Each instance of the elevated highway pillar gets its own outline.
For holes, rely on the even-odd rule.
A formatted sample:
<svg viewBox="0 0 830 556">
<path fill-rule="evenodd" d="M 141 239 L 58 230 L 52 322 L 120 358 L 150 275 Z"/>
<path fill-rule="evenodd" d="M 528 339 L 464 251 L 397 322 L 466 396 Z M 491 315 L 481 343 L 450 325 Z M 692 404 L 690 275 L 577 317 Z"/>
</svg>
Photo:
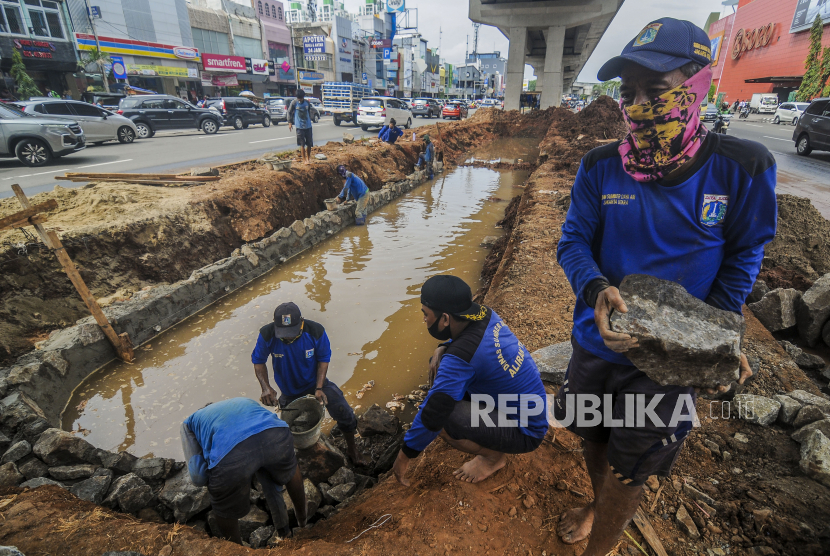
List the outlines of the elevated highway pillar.
<svg viewBox="0 0 830 556">
<path fill-rule="evenodd" d="M 519 109 L 524 73 L 525 58 L 527 53 L 527 27 L 511 27 L 509 30 L 509 47 L 506 74 L 505 99 L 505 110 Z"/>
<path fill-rule="evenodd" d="M 562 26 L 552 26 L 545 31 L 546 49 L 544 71 L 539 81 L 542 81 L 540 108 L 545 109 L 552 106 L 559 106 L 561 102 L 561 97 L 563 90 L 563 58 L 566 28 Z"/>
</svg>

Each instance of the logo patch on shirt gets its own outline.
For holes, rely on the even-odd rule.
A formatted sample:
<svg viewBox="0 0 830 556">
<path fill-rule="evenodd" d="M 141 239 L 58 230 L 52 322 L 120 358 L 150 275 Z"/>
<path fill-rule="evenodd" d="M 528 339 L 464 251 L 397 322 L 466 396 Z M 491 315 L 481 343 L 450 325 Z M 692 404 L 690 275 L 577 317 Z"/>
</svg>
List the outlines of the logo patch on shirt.
<svg viewBox="0 0 830 556">
<path fill-rule="evenodd" d="M 700 221 L 703 225 L 711 227 L 722 223 L 726 215 L 729 197 L 725 195 L 704 194 L 704 197 Z"/>
<path fill-rule="evenodd" d="M 657 34 L 659 30 L 663 24 L 657 23 L 651 23 L 642 30 L 635 41 L 634 46 L 643 46 L 647 44 L 652 43 L 656 38 Z"/>
<path fill-rule="evenodd" d="M 281 353 L 272 353 L 273 357 L 278 358 L 282 358 L 283 356 L 283 354 Z"/>
<path fill-rule="evenodd" d="M 291 315 L 282 315 L 282 325 L 285 326 L 290 326 L 291 324 Z"/>
<path fill-rule="evenodd" d="M 308 358 L 312 358 L 314 355 L 314 348 L 305 351 L 305 357 Z"/>
</svg>

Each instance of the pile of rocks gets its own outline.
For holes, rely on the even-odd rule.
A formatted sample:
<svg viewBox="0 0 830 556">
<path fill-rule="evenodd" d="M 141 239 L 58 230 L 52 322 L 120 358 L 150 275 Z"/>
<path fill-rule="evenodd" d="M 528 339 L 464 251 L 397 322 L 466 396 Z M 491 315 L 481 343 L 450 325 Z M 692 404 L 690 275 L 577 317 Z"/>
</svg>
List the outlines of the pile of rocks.
<svg viewBox="0 0 830 556">
<path fill-rule="evenodd" d="M 736 395 L 733 402 L 740 418 L 762 426 L 769 426 L 775 423 L 796 429 L 792 434 L 792 438 L 801 445 L 800 468 L 806 475 L 830 488 L 830 399 L 812 394 L 802 390 L 796 390 L 789 393 L 769 398 L 760 395 L 742 394 Z"/>
</svg>

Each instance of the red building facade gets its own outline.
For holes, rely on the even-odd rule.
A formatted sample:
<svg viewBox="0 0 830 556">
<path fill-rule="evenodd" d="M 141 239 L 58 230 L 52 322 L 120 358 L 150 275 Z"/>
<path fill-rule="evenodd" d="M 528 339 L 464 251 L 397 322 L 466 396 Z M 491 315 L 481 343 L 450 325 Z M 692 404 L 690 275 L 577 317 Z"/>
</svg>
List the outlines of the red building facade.
<svg viewBox="0 0 830 556">
<path fill-rule="evenodd" d="M 731 104 L 736 100 L 749 99 L 755 93 L 777 93 L 780 102 L 786 101 L 790 92 L 797 89 L 805 72 L 804 63 L 809 50 L 810 28 L 790 33 L 797 7 L 801 11 L 811 4 L 819 4 L 816 0 L 742 0 L 736 12 L 712 24 L 709 30 L 709 38 L 720 43 L 714 67 L 714 80 L 719 93 L 725 93 L 725 100 Z M 825 28 L 823 47 L 830 47 L 830 29 Z"/>
</svg>

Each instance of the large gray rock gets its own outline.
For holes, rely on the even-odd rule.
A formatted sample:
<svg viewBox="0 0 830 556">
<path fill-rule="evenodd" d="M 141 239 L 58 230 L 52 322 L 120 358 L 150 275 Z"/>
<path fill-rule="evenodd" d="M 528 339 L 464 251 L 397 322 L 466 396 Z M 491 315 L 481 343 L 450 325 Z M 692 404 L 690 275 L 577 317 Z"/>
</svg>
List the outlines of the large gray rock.
<svg viewBox="0 0 830 556">
<path fill-rule="evenodd" d="M 813 422 L 795 431 L 791 436 L 796 442 L 803 443 L 814 431 L 818 430 L 827 437 L 830 438 L 830 419 L 824 419 L 822 420 Z"/>
<path fill-rule="evenodd" d="M 729 384 L 739 378 L 740 346 L 744 323 L 742 315 L 715 308 L 692 296 L 679 284 L 645 275 L 630 275 L 625 277 L 620 287 L 620 292 L 628 308 L 628 313 L 614 312 L 611 317 L 612 330 L 630 334 L 639 340 L 639 347 L 629 350 L 625 355 L 641 370 L 657 383 L 663 385 L 706 387 Z"/>
<path fill-rule="evenodd" d="M 802 407 L 795 419 L 792 425 L 796 428 L 799 429 L 811 423 L 830 417 L 817 406 L 810 405 Z"/>
<path fill-rule="evenodd" d="M 45 419 L 45 414 L 33 400 L 24 394 L 18 391 L 11 394 L 0 400 L 0 425 L 11 430 L 15 430 L 21 426 L 36 420 L 39 418 Z"/>
<path fill-rule="evenodd" d="M 120 508 L 123 512 L 132 513 L 137 511 L 147 506 L 153 498 L 153 491 L 145 482 L 134 474 L 130 473 L 115 480 L 112 484 L 107 495 L 102 504 L 111 508 Z"/>
<path fill-rule="evenodd" d="M 367 437 L 375 435 L 386 434 L 392 435 L 397 432 L 399 425 L 399 419 L 381 407 L 377 404 L 374 404 L 358 418 L 357 429 L 361 437 Z"/>
<path fill-rule="evenodd" d="M 318 489 L 310 480 L 305 478 L 303 484 L 306 500 L 307 518 L 311 518 L 323 501 L 323 497 Z M 285 503 L 290 523 L 296 523 L 295 507 L 286 489 L 282 494 L 284 503 Z"/>
<path fill-rule="evenodd" d="M 78 479 L 83 479 L 91 477 L 98 467 L 98 466 L 91 464 L 78 464 L 78 465 L 51 467 L 49 471 L 50 476 L 59 481 L 73 480 Z"/>
<path fill-rule="evenodd" d="M 23 482 L 25 478 L 19 471 L 14 462 L 8 462 L 0 466 L 0 487 L 12 486 L 16 486 Z"/>
<path fill-rule="evenodd" d="M 738 394 L 733 400 L 733 404 L 737 405 L 739 417 L 751 423 L 767 426 L 773 423 L 777 419 L 781 404 L 777 401 L 762 396 L 747 394 Z"/>
<path fill-rule="evenodd" d="M 807 290 L 796 303 L 796 317 L 798 330 L 800 337 L 811 346 L 815 346 L 821 336 L 822 328 L 830 317 L 830 272 L 815 281 L 812 287 Z"/>
<path fill-rule="evenodd" d="M 10 462 L 16 462 L 31 453 L 32 449 L 31 445 L 25 440 L 21 440 L 9 447 L 0 459 L 0 464 L 4 464 Z"/>
<path fill-rule="evenodd" d="M 247 542 L 253 532 L 262 527 L 264 527 L 269 519 L 269 515 L 264 511 L 255 505 L 251 505 L 249 512 L 243 517 L 239 519 L 239 526 L 242 539 Z"/>
<path fill-rule="evenodd" d="M 210 506 L 210 498 L 207 487 L 198 487 L 191 482 L 187 468 L 185 468 L 166 481 L 164 486 L 159 494 L 159 500 L 174 512 L 174 516 L 178 522 L 183 523 L 187 521 Z"/>
<path fill-rule="evenodd" d="M 531 355 L 539 371 L 541 379 L 544 381 L 559 385 L 563 384 L 566 371 L 573 352 L 573 348 L 570 342 L 562 342 L 545 347 L 533 352 Z"/>
<path fill-rule="evenodd" d="M 318 442 L 310 448 L 302 450 L 297 450 L 297 456 L 298 464 L 302 476 L 316 483 L 324 482 L 340 468 L 345 465 L 346 461 L 345 457 L 339 449 L 327 440 L 323 435 Z"/>
<path fill-rule="evenodd" d="M 355 474 L 352 470 L 345 467 L 341 467 L 336 473 L 329 478 L 328 483 L 331 486 L 335 486 L 351 482 L 355 482 Z"/>
<path fill-rule="evenodd" d="M 264 526 L 255 530 L 250 536 L 249 542 L 250 548 L 257 549 L 266 547 L 268 541 L 274 533 L 274 526 Z"/>
<path fill-rule="evenodd" d="M 696 539 L 700 538 L 700 534 L 698 529 L 688 512 L 683 504 L 680 504 L 676 513 L 675 518 L 678 528 L 691 538 Z"/>
<path fill-rule="evenodd" d="M 131 472 L 140 478 L 146 481 L 158 481 L 166 479 L 171 473 L 174 467 L 175 460 L 166 458 L 143 458 L 135 461 Z"/>
<path fill-rule="evenodd" d="M 127 452 L 120 452 L 116 453 L 105 450 L 98 450 L 97 453 L 102 465 L 107 468 L 115 471 L 119 471 L 123 473 L 127 473 L 131 472 L 134 465 L 138 458 L 135 456 Z"/>
<path fill-rule="evenodd" d="M 830 439 L 820 431 L 814 430 L 801 445 L 801 459 L 799 465 L 802 471 L 810 477 L 826 486 L 830 487 Z"/>
<path fill-rule="evenodd" d="M 33 479 L 27 480 L 20 484 L 20 488 L 26 488 L 35 489 L 45 485 L 50 485 L 57 486 L 61 488 L 68 488 L 61 483 L 51 479 L 44 477 L 38 477 Z"/>
<path fill-rule="evenodd" d="M 749 304 L 757 302 L 761 300 L 770 290 L 766 283 L 762 280 L 758 279 L 754 284 L 751 292 L 747 298 L 746 302 Z"/>
<path fill-rule="evenodd" d="M 795 390 L 786 394 L 803 405 L 814 405 L 820 408 L 826 412 L 830 413 L 830 400 L 824 397 L 812 394 L 803 390 Z"/>
<path fill-rule="evenodd" d="M 35 444 L 42 433 L 53 426 L 44 418 L 38 418 L 23 425 L 18 431 L 18 436 L 28 441 L 31 445 Z"/>
<path fill-rule="evenodd" d="M 11 546 L 0 546 L 0 556 L 25 556 L 17 547 Z"/>
<path fill-rule="evenodd" d="M 356 488 L 356 484 L 352 482 L 346 483 L 330 488 L 326 495 L 337 503 L 340 503 L 344 501 L 353 494 Z"/>
<path fill-rule="evenodd" d="M 97 504 L 101 504 L 111 484 L 112 478 L 112 472 L 108 470 L 109 474 L 96 476 L 90 478 L 71 486 L 69 490 L 74 495 L 83 500 Z"/>
<path fill-rule="evenodd" d="M 830 346 L 830 320 L 823 325 L 821 335 L 823 341 L 826 346 Z"/>
<path fill-rule="evenodd" d="M 757 319 L 769 330 L 773 332 L 783 330 L 795 326 L 796 324 L 795 304 L 797 299 L 801 297 L 801 293 L 794 289 L 788 289 L 779 288 L 770 291 L 758 302 L 750 303 L 748 306 Z"/>
<path fill-rule="evenodd" d="M 52 428 L 43 432 L 35 445 L 33 450 L 36 456 L 50 466 L 70 465 L 80 463 L 92 463 L 100 466 L 100 460 L 97 455 L 97 449 L 85 440 L 60 429 Z"/>
<path fill-rule="evenodd" d="M 791 397 L 784 395 L 777 395 L 773 398 L 782 405 L 778 417 L 779 422 L 786 425 L 792 425 L 802 405 Z"/>
<path fill-rule="evenodd" d="M 10 446 L 12 442 L 10 438 L 1 431 L 0 432 L 0 453 L 4 453 Z"/>
<path fill-rule="evenodd" d="M 785 340 L 783 340 L 778 342 L 785 350 L 799 367 L 804 370 L 817 370 L 823 368 L 825 364 L 821 357 L 806 352 L 794 344 Z"/>
<path fill-rule="evenodd" d="M 39 477 L 43 477 L 47 475 L 49 469 L 47 465 L 36 458 L 33 458 L 19 466 L 19 470 L 27 479 L 31 479 Z"/>
</svg>

